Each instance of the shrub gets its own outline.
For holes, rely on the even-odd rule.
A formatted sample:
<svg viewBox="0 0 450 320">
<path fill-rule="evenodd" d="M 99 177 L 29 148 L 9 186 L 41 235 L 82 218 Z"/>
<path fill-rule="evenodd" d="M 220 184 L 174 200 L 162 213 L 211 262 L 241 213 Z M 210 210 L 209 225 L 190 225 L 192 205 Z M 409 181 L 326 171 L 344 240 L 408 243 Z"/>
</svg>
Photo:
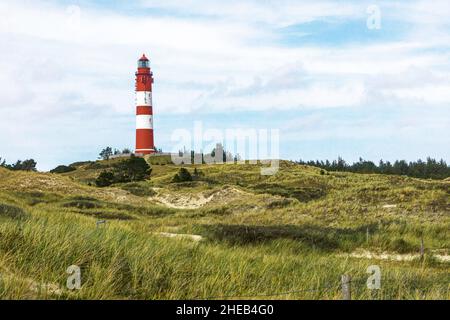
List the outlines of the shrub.
<svg viewBox="0 0 450 320">
<path fill-rule="evenodd" d="M 89 209 L 100 208 L 103 206 L 101 204 L 95 201 L 83 200 L 74 200 L 63 204 L 62 206 L 66 208 Z"/>
<path fill-rule="evenodd" d="M 0 204 L 0 217 L 5 217 L 17 220 L 23 220 L 27 219 L 29 215 L 22 209 L 18 207 L 8 205 L 4 204 Z"/>
<path fill-rule="evenodd" d="M 19 160 L 14 164 L 10 165 L 4 165 L 7 169 L 18 171 L 18 170 L 29 171 L 37 171 L 36 167 L 37 163 L 36 161 L 32 159 L 28 159 L 23 161 Z"/>
<path fill-rule="evenodd" d="M 114 173 L 116 182 L 126 182 L 141 181 L 149 178 L 152 170 L 145 160 L 145 159 L 133 156 L 128 159 L 121 161 L 114 165 Z"/>
<path fill-rule="evenodd" d="M 75 171 L 76 169 L 76 168 L 69 166 L 61 165 L 51 170 L 50 169 L 50 173 L 55 173 L 60 174 Z"/>
<path fill-rule="evenodd" d="M 202 171 L 197 169 L 196 167 L 192 176 L 192 178 L 195 180 L 200 180 L 205 176 L 203 172 Z"/>
<path fill-rule="evenodd" d="M 146 196 L 154 196 L 156 193 L 150 186 L 138 184 L 139 183 L 132 183 L 124 185 L 121 188 L 126 191 L 134 195 L 143 197 Z"/>
<path fill-rule="evenodd" d="M 176 183 L 180 182 L 184 182 L 193 181 L 192 176 L 186 168 L 180 168 L 179 172 L 173 177 L 172 181 Z"/>
<path fill-rule="evenodd" d="M 401 254 L 406 253 L 417 251 L 417 247 L 408 242 L 402 238 L 397 238 L 392 240 L 391 240 L 389 244 L 389 249 L 396 252 Z"/>
<path fill-rule="evenodd" d="M 99 187 L 106 187 L 111 185 L 114 183 L 115 179 L 114 173 L 110 171 L 102 171 L 96 180 L 95 182 L 98 188 Z"/>
<path fill-rule="evenodd" d="M 142 158 L 131 156 L 130 158 L 119 162 L 113 165 L 112 169 L 108 171 L 103 171 L 96 180 L 96 185 L 99 187 L 104 187 L 109 186 L 115 183 L 121 183 L 141 181 L 149 178 L 152 170 L 145 160 Z"/>
</svg>

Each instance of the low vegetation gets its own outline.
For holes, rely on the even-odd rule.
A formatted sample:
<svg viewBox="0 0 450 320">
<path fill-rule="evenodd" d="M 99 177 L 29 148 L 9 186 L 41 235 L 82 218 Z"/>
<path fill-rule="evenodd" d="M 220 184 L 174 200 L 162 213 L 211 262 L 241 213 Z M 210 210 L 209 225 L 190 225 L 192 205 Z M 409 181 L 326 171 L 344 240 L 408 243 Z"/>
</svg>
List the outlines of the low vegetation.
<svg viewBox="0 0 450 320">
<path fill-rule="evenodd" d="M 65 173 L 73 171 L 77 170 L 75 169 L 77 168 L 70 166 L 61 165 L 51 170 L 50 169 L 50 173 L 59 173 L 57 174 Z"/>
<path fill-rule="evenodd" d="M 100 173 L 96 180 L 96 185 L 99 187 L 104 187 L 109 186 L 115 183 L 120 183 L 140 181 L 144 180 L 149 178 L 151 173 L 151 168 L 143 158 L 139 158 L 132 155 L 131 157 L 122 161 L 117 162 L 111 167 L 104 171 Z"/>
<path fill-rule="evenodd" d="M 241 164 L 175 166 L 156 156 L 151 158 L 151 179 L 144 169 L 137 175 L 130 174 L 128 159 L 113 159 L 72 164 L 73 171 L 57 174 L 16 171 L 0 168 L 0 299 L 190 299 L 231 297 L 290 299 L 341 299 L 340 278 L 343 273 L 353 276 L 352 293 L 354 299 L 449 299 L 450 207 L 450 182 L 442 180 L 425 180 L 394 175 L 364 174 L 331 171 L 281 160 L 279 172 L 273 176 L 260 176 L 260 165 Z M 369 291 L 365 284 L 368 276 L 365 271 L 369 265 L 379 265 L 382 272 L 382 286 L 380 290 Z M 80 266 L 82 274 L 81 290 L 66 289 L 67 268 L 72 265 Z M 126 177 L 127 182 L 114 180 L 112 186 L 98 188 L 94 182 L 103 172 L 113 172 L 114 177 Z M 191 178 L 183 181 L 173 181 L 176 175 Z M 193 239 L 182 235 L 197 235 Z M 422 242 L 424 255 L 420 257 Z"/>
<path fill-rule="evenodd" d="M 172 181 L 177 183 L 178 182 L 184 182 L 193 181 L 192 176 L 189 171 L 185 168 L 180 168 L 179 172 L 174 176 Z"/>
<path fill-rule="evenodd" d="M 33 159 L 23 160 L 25 161 L 19 160 L 12 164 L 7 164 L 5 160 L 0 157 L 0 167 L 15 171 L 21 170 L 24 171 L 37 171 L 36 166 L 37 166 L 37 162 Z"/>
</svg>

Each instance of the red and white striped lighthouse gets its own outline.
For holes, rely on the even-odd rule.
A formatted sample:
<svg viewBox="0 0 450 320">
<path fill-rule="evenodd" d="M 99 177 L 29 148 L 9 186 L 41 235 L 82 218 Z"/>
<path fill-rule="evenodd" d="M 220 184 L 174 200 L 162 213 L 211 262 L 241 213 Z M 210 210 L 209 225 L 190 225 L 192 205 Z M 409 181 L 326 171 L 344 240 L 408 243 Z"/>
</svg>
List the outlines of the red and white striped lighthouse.
<svg viewBox="0 0 450 320">
<path fill-rule="evenodd" d="M 153 123 L 152 96 L 153 73 L 151 72 L 149 59 L 144 54 L 138 61 L 138 68 L 136 74 L 136 147 L 135 154 L 150 154 L 155 152 L 154 142 Z"/>
</svg>

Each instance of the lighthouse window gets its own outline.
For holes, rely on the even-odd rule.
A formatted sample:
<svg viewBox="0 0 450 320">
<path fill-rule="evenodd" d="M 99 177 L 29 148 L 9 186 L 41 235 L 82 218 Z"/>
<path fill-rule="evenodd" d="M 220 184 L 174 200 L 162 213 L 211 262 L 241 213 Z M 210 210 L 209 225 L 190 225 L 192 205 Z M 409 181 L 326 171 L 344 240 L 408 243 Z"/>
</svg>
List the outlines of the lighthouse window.
<svg viewBox="0 0 450 320">
<path fill-rule="evenodd" d="M 138 63 L 138 67 L 141 68 L 149 68 L 149 61 L 141 61 L 141 59 Z"/>
</svg>

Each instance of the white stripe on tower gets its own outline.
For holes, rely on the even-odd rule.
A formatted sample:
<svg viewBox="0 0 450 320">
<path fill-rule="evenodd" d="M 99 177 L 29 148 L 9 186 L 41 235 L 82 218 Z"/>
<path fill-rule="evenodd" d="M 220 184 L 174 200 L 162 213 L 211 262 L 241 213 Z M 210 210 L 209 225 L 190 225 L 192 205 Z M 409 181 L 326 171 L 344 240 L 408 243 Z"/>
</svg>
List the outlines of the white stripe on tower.
<svg viewBox="0 0 450 320">
<path fill-rule="evenodd" d="M 152 115 L 137 115 L 136 118 L 136 129 L 153 129 L 153 120 Z"/>
<path fill-rule="evenodd" d="M 152 92 L 148 91 L 136 91 L 136 106 L 152 106 Z"/>
</svg>

